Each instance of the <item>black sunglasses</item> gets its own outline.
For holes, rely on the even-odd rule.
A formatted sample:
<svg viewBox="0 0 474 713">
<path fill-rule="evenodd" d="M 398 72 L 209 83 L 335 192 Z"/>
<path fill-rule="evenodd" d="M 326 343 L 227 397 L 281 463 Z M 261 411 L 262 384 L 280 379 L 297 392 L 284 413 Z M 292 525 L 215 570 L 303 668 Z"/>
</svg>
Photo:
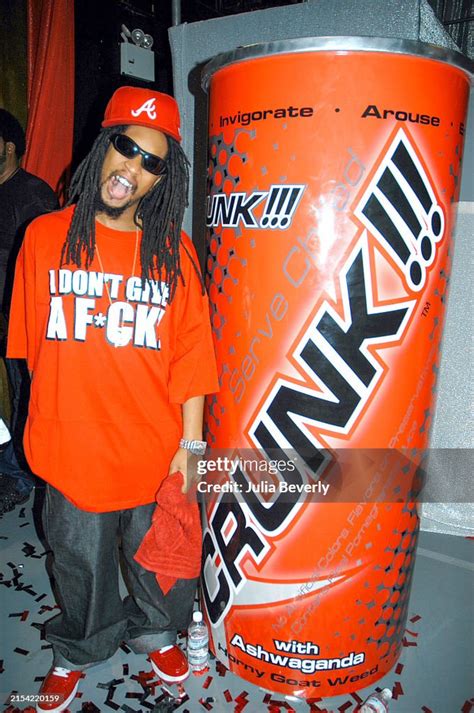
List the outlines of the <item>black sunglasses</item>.
<svg viewBox="0 0 474 713">
<path fill-rule="evenodd" d="M 155 175 L 163 175 L 166 171 L 166 160 L 153 154 L 146 152 L 127 135 L 117 133 L 110 136 L 110 141 L 116 150 L 122 155 L 127 158 L 132 159 L 141 154 L 141 159 L 142 167 L 147 171 Z"/>
</svg>

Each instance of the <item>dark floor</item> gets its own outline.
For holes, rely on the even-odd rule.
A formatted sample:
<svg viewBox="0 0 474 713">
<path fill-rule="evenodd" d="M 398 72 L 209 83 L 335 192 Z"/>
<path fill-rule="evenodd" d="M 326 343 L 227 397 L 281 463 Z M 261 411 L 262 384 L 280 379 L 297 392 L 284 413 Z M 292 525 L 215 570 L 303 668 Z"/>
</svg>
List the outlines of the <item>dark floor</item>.
<svg viewBox="0 0 474 713">
<path fill-rule="evenodd" d="M 409 615 L 402 653 L 398 665 L 377 685 L 393 689 L 390 713 L 469 713 L 474 710 L 474 638 L 472 615 L 474 606 L 473 561 L 474 539 L 427 533 L 421 533 Z M 71 713 L 115 710 L 196 713 L 203 711 L 259 713 L 263 711 L 308 711 L 332 713 L 355 713 L 358 704 L 370 691 L 365 689 L 343 697 L 320 700 L 309 703 L 269 693 L 238 678 L 213 659 L 208 672 L 200 676 L 191 676 L 180 691 L 174 685 L 167 690 L 150 672 L 150 666 L 144 657 L 133 654 L 124 646 L 111 660 L 88 671 L 73 705 L 69 709 Z M 33 710 L 26 700 L 9 707 L 9 695 L 14 692 L 27 695 L 35 695 L 51 662 L 50 646 L 40 637 L 43 623 L 55 613 L 55 604 L 45 566 L 46 551 L 35 529 L 40 490 L 33 510 L 33 500 L 0 518 L 0 600 L 1 604 L 0 701 L 8 711 Z"/>
</svg>

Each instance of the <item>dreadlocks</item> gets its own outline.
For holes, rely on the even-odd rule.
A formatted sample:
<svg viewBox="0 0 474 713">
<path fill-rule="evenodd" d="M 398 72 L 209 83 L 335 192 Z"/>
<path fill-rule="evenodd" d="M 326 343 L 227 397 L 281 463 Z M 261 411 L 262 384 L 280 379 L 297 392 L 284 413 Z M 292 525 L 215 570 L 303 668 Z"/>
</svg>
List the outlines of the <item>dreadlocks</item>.
<svg viewBox="0 0 474 713">
<path fill-rule="evenodd" d="M 143 231 L 140 254 L 142 269 L 142 281 L 153 278 L 157 270 L 159 281 L 163 278 L 169 290 L 169 302 L 173 298 L 179 277 L 185 283 L 181 273 L 179 250 L 181 239 L 181 227 L 185 209 L 188 204 L 189 163 L 179 143 L 167 135 L 168 151 L 166 161 L 167 169 L 162 178 L 139 202 L 135 214 L 135 222 Z M 86 268 L 90 265 L 95 253 L 95 200 L 100 184 L 102 167 L 112 134 L 125 132 L 127 126 L 115 126 L 102 129 L 87 157 L 80 164 L 71 182 L 68 206 L 77 201 L 72 220 L 61 255 L 61 263 L 73 263 L 80 267 L 84 252 Z M 200 279 L 202 290 L 204 289 L 199 269 L 191 255 L 186 250 Z"/>
</svg>

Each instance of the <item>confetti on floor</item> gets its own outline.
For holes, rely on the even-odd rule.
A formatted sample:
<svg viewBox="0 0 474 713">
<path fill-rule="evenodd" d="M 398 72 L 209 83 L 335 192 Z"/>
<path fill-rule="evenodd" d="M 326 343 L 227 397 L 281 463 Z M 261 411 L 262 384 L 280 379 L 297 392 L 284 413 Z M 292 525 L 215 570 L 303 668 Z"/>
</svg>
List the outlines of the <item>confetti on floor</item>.
<svg viewBox="0 0 474 713">
<path fill-rule="evenodd" d="M 373 689 L 390 688 L 394 696 L 389 710 L 394 713 L 473 713 L 474 702 L 468 689 L 470 672 L 474 669 L 466 623 L 472 613 L 469 597 L 460 595 L 473 585 L 469 568 L 453 567 L 431 558 L 420 558 L 416 566 L 409 614 L 400 659 L 389 674 L 377 682 L 377 686 L 330 699 L 286 697 L 277 692 L 266 691 L 234 675 L 219 661 L 211 657 L 209 668 L 199 675 L 192 675 L 182 686 L 164 685 L 151 670 L 145 657 L 137 655 L 124 643 L 109 661 L 87 670 L 75 699 L 68 709 L 69 713 L 106 713 L 112 711 L 131 713 L 205 712 L 222 713 L 354 713 Z M 0 518 L 0 601 L 2 613 L 2 658 L 0 662 L 0 701 L 8 713 L 32 713 L 36 709 L 26 702 L 17 704 L 10 696 L 14 691 L 35 696 L 51 664 L 51 646 L 44 638 L 44 625 L 58 610 L 47 573 L 50 556 L 47 546 L 35 529 L 35 524 L 40 522 L 38 509 L 39 491 L 33 508 L 32 501 Z M 460 652 L 458 658 L 450 660 L 450 666 L 458 668 L 457 687 L 449 686 L 448 671 L 443 670 L 442 649 Z M 430 540 L 430 533 L 422 533 L 423 547 L 433 551 L 440 539 Z M 446 536 L 449 556 L 465 539 Z M 444 623 L 442 639 L 432 640 L 440 621 Z M 185 638 L 180 635 L 178 642 L 184 648 Z M 457 561 L 468 556 L 456 552 Z M 464 649 L 458 645 L 463 637 L 466 641 Z"/>
</svg>

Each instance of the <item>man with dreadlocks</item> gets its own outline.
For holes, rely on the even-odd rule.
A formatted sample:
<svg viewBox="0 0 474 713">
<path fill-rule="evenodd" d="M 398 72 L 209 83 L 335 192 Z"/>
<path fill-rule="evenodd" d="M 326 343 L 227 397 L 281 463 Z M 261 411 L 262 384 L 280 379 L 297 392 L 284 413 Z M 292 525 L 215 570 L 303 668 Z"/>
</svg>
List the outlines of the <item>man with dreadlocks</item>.
<svg viewBox="0 0 474 713">
<path fill-rule="evenodd" d="M 44 515 L 45 532 L 54 556 L 53 570 L 62 613 L 46 626 L 46 639 L 53 644 L 54 663 L 42 686 L 39 711 L 63 711 L 75 695 L 82 670 L 111 656 L 123 640 L 136 652 L 147 654 L 156 673 L 167 682 L 182 681 L 190 673 L 186 659 L 176 643 L 176 632 L 189 624 L 197 579 L 180 579 L 165 597 L 152 573 L 142 568 L 133 558 L 151 522 L 156 492 L 164 479 L 182 471 L 186 491 L 192 478 L 186 467 L 188 453 L 202 454 L 206 444 L 202 440 L 203 395 L 218 389 L 208 307 L 193 245 L 181 229 L 188 188 L 188 163 L 180 145 L 178 106 L 174 99 L 162 93 L 124 86 L 115 92 L 107 107 L 102 131 L 77 171 L 71 185 L 71 202 L 64 210 L 36 219 L 28 230 L 16 268 L 8 347 L 10 357 L 26 357 L 32 376 L 31 400 L 24 445 L 32 470 L 47 481 Z M 119 540 L 129 595 L 122 602 L 118 586 Z"/>
</svg>

